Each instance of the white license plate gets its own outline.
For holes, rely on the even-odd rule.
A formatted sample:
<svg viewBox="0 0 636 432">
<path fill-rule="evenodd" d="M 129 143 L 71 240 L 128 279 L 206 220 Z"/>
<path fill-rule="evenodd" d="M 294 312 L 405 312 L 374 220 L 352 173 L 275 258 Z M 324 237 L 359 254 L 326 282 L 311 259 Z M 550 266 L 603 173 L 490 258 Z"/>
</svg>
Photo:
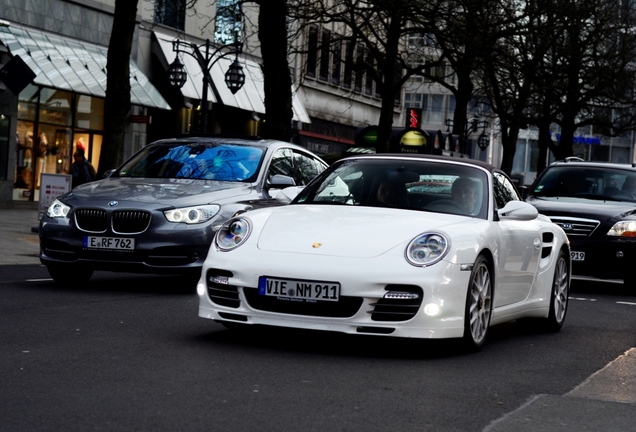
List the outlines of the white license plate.
<svg viewBox="0 0 636 432">
<path fill-rule="evenodd" d="M 584 261 L 585 257 L 585 252 L 571 251 L 571 260 L 574 261 Z"/>
<path fill-rule="evenodd" d="M 259 295 L 272 296 L 283 298 L 313 301 L 338 301 L 340 292 L 340 284 L 336 282 L 315 281 L 282 279 L 263 276 L 259 278 L 259 282 L 258 291 Z"/>
<path fill-rule="evenodd" d="M 85 236 L 83 240 L 83 247 L 90 249 L 117 250 L 124 250 L 126 251 L 135 249 L 135 239 L 131 238 L 106 237 L 90 236 Z"/>
</svg>

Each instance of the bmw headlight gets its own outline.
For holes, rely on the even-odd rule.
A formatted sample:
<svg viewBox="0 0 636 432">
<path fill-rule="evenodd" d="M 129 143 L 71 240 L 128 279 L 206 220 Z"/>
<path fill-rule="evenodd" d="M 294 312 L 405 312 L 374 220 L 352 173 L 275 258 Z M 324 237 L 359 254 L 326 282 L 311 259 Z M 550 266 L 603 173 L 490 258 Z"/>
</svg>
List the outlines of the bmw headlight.
<svg viewBox="0 0 636 432">
<path fill-rule="evenodd" d="M 65 218 L 71 208 L 57 199 L 47 208 L 46 214 L 48 217 L 55 218 Z"/>
<path fill-rule="evenodd" d="M 224 251 L 229 251 L 241 245 L 249 236 L 251 232 L 251 224 L 250 220 L 244 217 L 238 217 L 229 220 L 225 223 L 223 225 L 216 234 L 215 238 L 215 242 L 218 248 Z"/>
<path fill-rule="evenodd" d="M 179 223 L 194 224 L 206 222 L 213 217 L 219 212 L 220 206 L 215 204 L 205 205 L 173 209 L 164 211 L 165 216 L 169 222 Z"/>
<path fill-rule="evenodd" d="M 609 230 L 607 234 L 608 236 L 629 237 L 636 237 L 636 221 L 619 221 Z"/>
<path fill-rule="evenodd" d="M 411 265 L 422 267 L 429 266 L 441 260 L 449 250 L 450 244 L 446 237 L 438 233 L 424 233 L 413 239 L 408 245 L 405 252 L 406 259 Z"/>
</svg>

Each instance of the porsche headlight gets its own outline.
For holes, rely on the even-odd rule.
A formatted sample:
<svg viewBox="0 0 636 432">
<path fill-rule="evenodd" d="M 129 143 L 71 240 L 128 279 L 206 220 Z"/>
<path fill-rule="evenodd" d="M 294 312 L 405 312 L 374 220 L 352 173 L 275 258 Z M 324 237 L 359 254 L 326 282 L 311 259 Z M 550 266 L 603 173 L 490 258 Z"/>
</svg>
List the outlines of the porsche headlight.
<svg viewBox="0 0 636 432">
<path fill-rule="evenodd" d="M 47 208 L 46 214 L 47 216 L 53 218 L 65 218 L 70 210 L 70 207 L 66 205 L 57 199 Z"/>
<path fill-rule="evenodd" d="M 219 212 L 220 206 L 215 204 L 205 205 L 173 209 L 164 211 L 165 216 L 169 222 L 179 223 L 194 224 L 206 222 L 213 217 Z"/>
<path fill-rule="evenodd" d="M 246 217 L 238 217 L 229 220 L 220 228 L 215 237 L 215 242 L 218 248 L 224 251 L 228 251 L 234 249 L 244 243 L 251 233 L 251 222 Z"/>
<path fill-rule="evenodd" d="M 607 234 L 608 236 L 629 237 L 636 237 L 636 221 L 619 221 L 609 230 Z"/>
<path fill-rule="evenodd" d="M 406 249 L 405 255 L 408 262 L 412 265 L 422 267 L 429 266 L 439 261 L 445 256 L 449 249 L 450 243 L 445 236 L 438 233 L 426 233 L 418 236 L 409 243 Z"/>
</svg>

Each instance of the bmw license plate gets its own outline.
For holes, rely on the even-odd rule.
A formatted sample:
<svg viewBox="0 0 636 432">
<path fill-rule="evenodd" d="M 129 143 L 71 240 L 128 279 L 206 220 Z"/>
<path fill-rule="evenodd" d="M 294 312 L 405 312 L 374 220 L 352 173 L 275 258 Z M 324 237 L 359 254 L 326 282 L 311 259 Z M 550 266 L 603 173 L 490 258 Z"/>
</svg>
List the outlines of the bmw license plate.
<svg viewBox="0 0 636 432">
<path fill-rule="evenodd" d="M 574 261 L 584 261 L 585 259 L 585 252 L 573 251 L 571 251 L 571 260 Z"/>
<path fill-rule="evenodd" d="M 91 236 L 85 236 L 83 240 L 83 247 L 90 249 L 112 250 L 131 251 L 135 249 L 135 239 L 131 238 L 105 237 Z"/>
<path fill-rule="evenodd" d="M 261 276 L 259 279 L 258 294 L 266 296 L 272 296 L 289 299 L 313 301 L 338 301 L 340 292 L 340 284 L 336 282 L 315 281 L 283 279 Z"/>
</svg>

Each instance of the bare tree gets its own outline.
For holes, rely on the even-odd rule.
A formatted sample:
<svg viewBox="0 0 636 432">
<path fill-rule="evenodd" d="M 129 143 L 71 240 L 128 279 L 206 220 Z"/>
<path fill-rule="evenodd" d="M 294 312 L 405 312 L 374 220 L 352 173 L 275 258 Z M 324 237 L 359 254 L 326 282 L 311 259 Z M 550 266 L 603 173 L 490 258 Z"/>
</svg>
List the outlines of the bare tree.
<svg viewBox="0 0 636 432">
<path fill-rule="evenodd" d="M 419 71 L 411 69 L 408 64 L 407 35 L 414 32 L 409 20 L 420 12 L 418 0 L 306 0 L 291 2 L 290 17 L 304 29 L 312 25 L 335 25 L 343 30 L 343 35 L 328 42 L 339 43 L 345 41 L 352 47 L 356 47 L 356 54 L 350 49 L 341 61 L 346 70 L 352 65 L 358 81 L 363 75 L 375 82 L 375 94 L 380 96 L 381 100 L 376 151 L 385 152 L 390 151 L 390 141 L 395 110 L 399 103 L 402 87 L 411 75 Z M 322 41 L 316 47 L 306 46 L 300 54 L 311 55 L 312 50 L 325 52 L 331 48 L 323 46 Z M 356 99 L 353 90 L 350 97 Z"/>
</svg>

